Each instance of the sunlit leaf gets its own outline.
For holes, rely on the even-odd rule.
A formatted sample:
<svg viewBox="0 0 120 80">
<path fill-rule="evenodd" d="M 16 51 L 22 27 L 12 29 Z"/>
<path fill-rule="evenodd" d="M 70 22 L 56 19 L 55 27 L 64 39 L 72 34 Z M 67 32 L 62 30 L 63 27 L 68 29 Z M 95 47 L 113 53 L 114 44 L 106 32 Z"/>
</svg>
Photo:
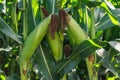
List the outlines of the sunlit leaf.
<svg viewBox="0 0 120 80">
<path fill-rule="evenodd" d="M 6 77 L 4 75 L 0 74 L 0 80 L 6 80 Z"/>
<path fill-rule="evenodd" d="M 120 52 L 120 42 L 114 41 L 109 41 L 108 43 L 115 49 Z"/>
<path fill-rule="evenodd" d="M 100 20 L 96 26 L 96 31 L 105 30 L 105 29 L 113 27 L 114 25 L 111 20 L 110 20 L 108 15 L 106 13 L 105 16 Z M 120 9 L 114 9 L 116 10 L 111 10 L 111 13 L 116 17 L 119 22 L 120 22 L 120 12 L 119 14 L 120 10 Z"/>
<path fill-rule="evenodd" d="M 119 23 L 116 17 L 111 13 L 109 9 L 105 3 L 106 2 L 101 2 L 103 3 L 99 6 L 101 7 L 106 11 L 109 17 L 113 24 L 118 25 L 119 25 Z"/>
<path fill-rule="evenodd" d="M 38 8 L 39 10 L 38 4 L 38 0 L 31 0 L 33 12 L 34 17 L 37 13 Z"/>
<path fill-rule="evenodd" d="M 68 0 L 57 0 L 57 5 L 58 3 L 61 7 L 62 8 L 63 8 L 65 4 L 67 1 Z"/>
<path fill-rule="evenodd" d="M 110 1 L 106 0 L 104 0 L 106 4 L 107 4 L 110 9 L 115 9 L 115 8 Z"/>
</svg>

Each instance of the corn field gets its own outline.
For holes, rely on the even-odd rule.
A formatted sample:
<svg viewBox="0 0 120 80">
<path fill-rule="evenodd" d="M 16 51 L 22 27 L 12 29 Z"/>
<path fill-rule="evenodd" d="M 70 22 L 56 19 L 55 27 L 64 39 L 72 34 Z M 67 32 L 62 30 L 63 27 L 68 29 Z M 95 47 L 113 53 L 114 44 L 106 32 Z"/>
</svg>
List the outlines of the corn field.
<svg viewBox="0 0 120 80">
<path fill-rule="evenodd" d="M 120 80 L 120 0 L 0 0 L 0 80 Z"/>
</svg>

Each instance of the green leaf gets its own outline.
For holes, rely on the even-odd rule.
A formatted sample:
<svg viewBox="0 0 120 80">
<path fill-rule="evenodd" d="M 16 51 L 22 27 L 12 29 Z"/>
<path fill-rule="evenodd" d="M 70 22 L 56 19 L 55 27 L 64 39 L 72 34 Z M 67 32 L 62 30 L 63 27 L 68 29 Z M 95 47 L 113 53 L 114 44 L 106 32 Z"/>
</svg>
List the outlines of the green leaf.
<svg viewBox="0 0 120 80">
<path fill-rule="evenodd" d="M 107 5 L 110 9 L 115 9 L 115 8 L 110 1 L 106 0 L 104 0 Z"/>
<path fill-rule="evenodd" d="M 109 41 L 108 43 L 115 49 L 120 52 L 120 42 L 114 41 Z"/>
<path fill-rule="evenodd" d="M 26 10 L 27 14 L 26 13 L 27 18 L 28 28 L 28 33 L 29 35 L 32 31 L 36 26 L 36 25 L 33 13 L 32 7 L 31 0 L 28 0 L 27 9 L 26 7 L 27 11 Z"/>
<path fill-rule="evenodd" d="M 42 22 L 43 17 L 42 19 L 41 13 L 39 9 L 38 8 L 35 16 L 35 21 L 37 26 L 41 20 Z"/>
<path fill-rule="evenodd" d="M 32 6 L 34 17 L 37 13 L 38 8 L 39 10 L 38 4 L 38 0 L 31 0 L 32 2 Z"/>
<path fill-rule="evenodd" d="M 36 25 L 40 23 L 39 22 L 42 20 L 41 17 L 40 8 L 41 4 L 39 7 L 39 1 L 37 0 L 32 0 L 32 4 L 33 14 L 35 18 Z M 41 2 L 42 4 L 42 1 Z M 44 2 L 45 2 L 45 1 L 44 0 Z"/>
<path fill-rule="evenodd" d="M 77 71 L 72 71 L 74 72 L 70 72 L 68 76 L 68 80 L 82 80 L 78 77 L 80 76 L 75 72 Z"/>
<path fill-rule="evenodd" d="M 68 0 L 57 0 L 59 4 L 60 2 L 61 4 L 60 3 L 61 7 L 62 8 L 63 8 L 67 1 Z"/>
<path fill-rule="evenodd" d="M 45 43 L 42 43 L 42 47 L 40 44 L 40 46 L 36 53 L 37 53 L 36 56 L 36 60 L 39 66 L 40 67 L 43 74 L 46 80 L 57 80 L 56 73 L 54 72 L 56 72 L 54 59 L 52 55 L 50 54 L 52 53 L 49 53 L 48 45 L 47 47 Z"/>
<path fill-rule="evenodd" d="M 109 18 L 108 15 L 105 15 L 99 22 L 96 26 L 96 31 L 105 30 L 105 29 L 113 27 L 114 25 Z"/>
<path fill-rule="evenodd" d="M 3 6 L 1 2 L 0 3 L 0 12 L 2 12 Z"/>
<path fill-rule="evenodd" d="M 102 2 L 94 1 L 88 1 L 87 5 L 90 7 L 95 7 L 99 6 Z"/>
<path fill-rule="evenodd" d="M 110 20 L 108 15 L 106 14 L 98 23 L 96 26 L 96 31 L 105 30 L 105 29 L 113 27 L 115 24 L 113 24 L 111 20 Z M 119 14 L 120 10 L 120 9 L 117 9 L 109 11 L 116 17 L 119 22 L 120 22 L 120 12 Z"/>
<path fill-rule="evenodd" d="M 119 27 L 119 23 L 117 19 L 111 12 L 107 6 L 105 2 L 101 2 L 103 3 L 99 6 L 102 8 L 106 11 L 110 19 L 114 25 L 118 25 Z"/>
<path fill-rule="evenodd" d="M 100 63 L 107 69 L 109 70 L 107 71 L 111 71 L 114 75 L 118 76 L 118 74 L 115 68 L 111 62 L 112 59 L 110 57 L 110 53 L 106 51 L 106 50 L 102 48 L 103 49 L 100 49 L 96 51 L 97 53 L 101 58 L 101 59 Z"/>
<path fill-rule="evenodd" d="M 0 74 L 0 80 L 6 80 L 6 79 L 5 75 Z"/>
<path fill-rule="evenodd" d="M 7 23 L 0 17 L 0 31 L 1 31 L 7 36 L 21 44 L 22 44 L 22 43 L 15 33 L 14 33 Z"/>
<path fill-rule="evenodd" d="M 57 73 L 61 72 L 62 71 L 65 73 L 69 72 L 72 68 L 73 68 L 80 62 L 81 56 L 85 58 L 86 58 L 90 55 L 96 50 L 101 47 L 97 44 L 94 42 L 98 42 L 94 40 L 95 41 L 89 40 L 85 40 L 87 41 L 82 42 L 80 45 L 75 48 L 71 56 L 70 57 L 70 58 L 64 60 L 58 63 L 57 68 L 58 69 Z"/>
<path fill-rule="evenodd" d="M 56 0 L 46 0 L 46 8 L 49 13 L 52 13 L 53 9 L 53 6 L 56 5 L 52 3 Z"/>
<path fill-rule="evenodd" d="M 17 74 L 13 74 L 13 75 L 7 77 L 7 80 L 20 80 L 20 78 Z"/>
</svg>

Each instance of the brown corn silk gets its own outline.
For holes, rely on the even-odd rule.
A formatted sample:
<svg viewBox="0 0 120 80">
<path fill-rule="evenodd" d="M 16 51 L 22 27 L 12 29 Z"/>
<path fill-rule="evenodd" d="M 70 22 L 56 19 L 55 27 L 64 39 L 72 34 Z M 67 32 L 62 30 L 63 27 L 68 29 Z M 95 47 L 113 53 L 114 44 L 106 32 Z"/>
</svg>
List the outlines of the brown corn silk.
<svg viewBox="0 0 120 80">
<path fill-rule="evenodd" d="M 51 16 L 51 23 L 49 25 L 49 31 L 52 38 L 53 40 L 55 37 L 55 32 L 57 31 L 58 27 L 58 16 L 54 14 Z"/>
<path fill-rule="evenodd" d="M 40 6 L 41 9 L 45 17 L 49 16 L 49 13 L 44 6 Z"/>
</svg>

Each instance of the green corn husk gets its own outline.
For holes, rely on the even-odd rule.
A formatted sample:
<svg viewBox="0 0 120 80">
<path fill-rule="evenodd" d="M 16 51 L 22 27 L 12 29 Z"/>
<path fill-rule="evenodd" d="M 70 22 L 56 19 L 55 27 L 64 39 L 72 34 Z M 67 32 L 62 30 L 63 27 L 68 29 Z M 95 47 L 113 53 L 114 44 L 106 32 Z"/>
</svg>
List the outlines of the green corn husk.
<svg viewBox="0 0 120 80">
<path fill-rule="evenodd" d="M 63 46 L 63 43 L 64 37 L 62 33 L 58 31 L 57 32 L 58 24 L 58 15 L 57 17 L 54 13 L 51 17 L 51 22 L 49 26 L 49 31 L 47 33 L 47 40 L 51 50 L 53 56 L 56 62 L 57 62 L 62 59 L 63 53 L 62 55 L 63 48 L 62 50 Z M 49 14 L 47 10 L 43 7 L 41 7 L 42 12 L 44 15 L 44 17 L 47 17 Z"/>
<path fill-rule="evenodd" d="M 82 41 L 87 40 L 89 39 L 88 35 L 82 29 L 79 25 L 72 17 L 73 17 L 66 13 L 66 23 L 68 27 L 67 28 L 68 28 L 67 34 L 68 33 L 68 36 L 72 36 L 75 41 L 75 43 L 72 44 L 76 46 L 79 45 Z M 90 61 L 88 58 L 86 58 L 86 64 L 87 64 L 88 72 L 90 76 L 90 78 L 93 77 L 92 79 L 94 79 L 94 78 L 97 79 L 96 75 L 95 77 L 93 76 L 94 74 L 93 73 L 94 73 L 94 70 L 93 70 L 93 64 L 92 65 L 90 65 L 91 62 Z M 69 32 L 69 33 L 68 32 Z M 70 41 L 71 41 L 71 40 Z M 92 76 L 91 76 L 92 75 Z"/>
<path fill-rule="evenodd" d="M 56 32 L 55 31 L 54 38 L 53 40 L 49 32 L 47 35 L 47 39 L 51 50 L 56 62 L 57 62 L 62 59 L 62 46 L 63 46 L 61 41 L 60 40 L 59 34 Z"/>
<path fill-rule="evenodd" d="M 83 41 L 87 39 L 88 39 L 88 37 L 79 25 L 72 17 L 71 15 L 70 17 L 69 13 L 66 17 L 66 21 L 68 28 L 68 32 L 69 30 L 68 36 L 70 32 L 70 36 L 74 36 L 73 37 L 75 41 L 75 45 L 77 45 L 81 43 Z"/>
<path fill-rule="evenodd" d="M 68 30 L 66 30 L 67 36 L 69 40 L 72 47 L 74 47 L 76 43 L 74 38 L 70 31 Z"/>
<path fill-rule="evenodd" d="M 27 38 L 24 44 L 24 46 L 21 52 L 20 57 L 20 68 L 21 76 L 21 80 L 27 80 L 26 76 L 27 72 L 26 74 L 27 70 L 27 66 L 28 62 L 29 61 L 31 57 L 34 53 L 39 44 L 42 40 L 46 34 L 48 29 L 48 25 L 49 25 L 51 19 L 51 15 L 49 16 L 42 21 L 41 20 L 41 24 L 40 22 L 37 26 L 31 33 Z"/>
<path fill-rule="evenodd" d="M 59 31 L 57 30 L 58 29 L 58 16 L 57 15 L 53 15 L 51 16 L 51 22 L 49 26 L 49 30 L 47 34 L 47 39 L 52 53 L 56 62 L 57 62 L 62 59 L 62 51 L 64 50 L 62 48 L 63 48 L 63 39 L 61 39 L 60 35 L 59 34 L 63 35 L 61 33 L 59 33 Z M 61 41 L 62 40 L 62 41 Z"/>
</svg>

